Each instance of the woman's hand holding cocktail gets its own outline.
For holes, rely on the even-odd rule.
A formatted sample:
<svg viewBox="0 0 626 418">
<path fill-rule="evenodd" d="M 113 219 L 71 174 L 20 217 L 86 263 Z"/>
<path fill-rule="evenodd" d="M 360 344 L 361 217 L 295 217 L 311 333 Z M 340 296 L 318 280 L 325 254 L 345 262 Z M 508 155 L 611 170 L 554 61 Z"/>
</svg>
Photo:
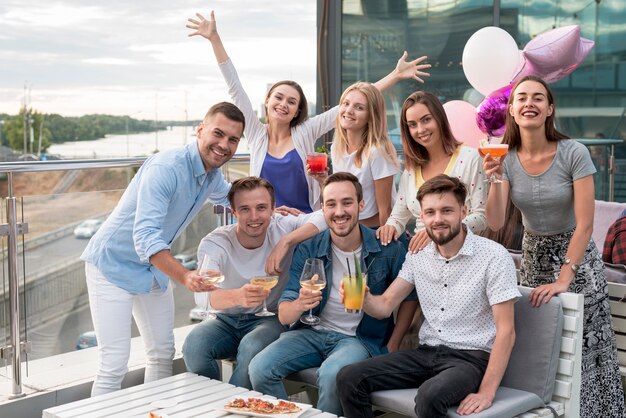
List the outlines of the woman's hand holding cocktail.
<svg viewBox="0 0 626 418">
<path fill-rule="evenodd" d="M 323 172 L 311 172 L 311 168 L 309 164 L 306 164 L 306 168 L 307 174 L 308 175 L 312 177 L 321 185 L 323 184 L 325 180 L 328 176 L 328 170 L 327 170 Z"/>
<path fill-rule="evenodd" d="M 486 154 L 483 159 L 483 169 L 487 177 L 495 176 L 497 179 L 501 179 L 503 174 L 503 168 L 502 164 L 507 155 L 497 158 L 493 158 L 490 154 Z"/>
</svg>

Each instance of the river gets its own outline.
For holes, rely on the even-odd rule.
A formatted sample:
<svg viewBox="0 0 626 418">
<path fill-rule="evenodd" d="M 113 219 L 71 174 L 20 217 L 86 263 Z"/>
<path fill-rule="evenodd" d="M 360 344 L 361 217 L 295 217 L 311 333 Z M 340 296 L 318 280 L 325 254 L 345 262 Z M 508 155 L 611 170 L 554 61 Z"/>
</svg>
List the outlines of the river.
<svg viewBox="0 0 626 418">
<path fill-rule="evenodd" d="M 195 127 L 185 127 L 178 126 L 157 132 L 130 134 L 126 135 L 108 135 L 104 138 L 90 141 L 74 141 L 51 145 L 48 150 L 48 154 L 57 154 L 65 158 L 87 158 L 92 159 L 148 156 L 153 154 L 155 149 L 162 151 L 181 146 L 196 140 Z M 249 153 L 246 139 L 242 138 L 236 154 L 245 154 Z"/>
</svg>

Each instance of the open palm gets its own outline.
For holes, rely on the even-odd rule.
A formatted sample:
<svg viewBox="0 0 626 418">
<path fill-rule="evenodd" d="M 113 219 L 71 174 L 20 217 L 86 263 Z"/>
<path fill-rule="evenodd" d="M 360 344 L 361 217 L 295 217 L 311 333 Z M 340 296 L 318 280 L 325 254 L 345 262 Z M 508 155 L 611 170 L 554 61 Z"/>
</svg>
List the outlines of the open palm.
<svg viewBox="0 0 626 418">
<path fill-rule="evenodd" d="M 217 35 L 217 30 L 215 18 L 214 11 L 211 11 L 211 20 L 206 20 L 200 13 L 196 13 L 197 19 L 189 18 L 186 27 L 190 29 L 195 30 L 187 36 L 196 36 L 198 35 L 210 40 Z"/>
</svg>

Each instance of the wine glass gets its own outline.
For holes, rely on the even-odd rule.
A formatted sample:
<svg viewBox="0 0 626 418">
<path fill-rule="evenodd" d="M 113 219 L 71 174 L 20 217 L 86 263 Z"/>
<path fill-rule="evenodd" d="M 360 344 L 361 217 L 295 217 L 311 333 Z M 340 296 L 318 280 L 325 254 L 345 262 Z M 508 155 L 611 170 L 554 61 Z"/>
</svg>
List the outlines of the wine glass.
<svg viewBox="0 0 626 418">
<path fill-rule="evenodd" d="M 326 286 L 325 272 L 323 262 L 321 259 L 313 258 L 306 259 L 300 280 L 300 285 L 305 288 L 311 290 L 323 290 Z M 309 311 L 308 315 L 303 315 L 299 320 L 305 324 L 315 325 L 320 323 L 320 318 L 312 314 L 312 307 Z"/>
<path fill-rule="evenodd" d="M 277 285 L 279 276 L 274 275 L 268 276 L 260 276 L 254 277 L 250 280 L 250 284 L 262 287 L 267 290 L 270 290 Z M 268 316 L 274 316 L 275 313 L 268 311 L 266 303 L 267 298 L 263 300 L 263 307 L 262 311 L 255 313 L 255 316 L 259 316 L 263 317 Z"/>
<path fill-rule="evenodd" d="M 481 140 L 478 150 L 480 155 L 484 158 L 486 154 L 490 154 L 494 159 L 498 160 L 502 157 L 508 153 L 508 144 L 495 143 L 491 143 L 489 138 Z M 502 180 L 498 179 L 493 173 L 484 181 L 491 183 L 502 183 Z"/>
<path fill-rule="evenodd" d="M 204 254 L 197 270 L 197 274 L 201 276 L 201 280 L 205 283 L 216 285 L 224 281 L 224 275 L 219 269 L 219 265 L 218 261 L 207 254 Z M 216 319 L 216 315 L 211 311 L 209 299 L 210 297 L 210 292 L 198 292 L 195 297 L 196 302 L 204 310 L 198 315 L 205 320 L 210 319 Z"/>
</svg>

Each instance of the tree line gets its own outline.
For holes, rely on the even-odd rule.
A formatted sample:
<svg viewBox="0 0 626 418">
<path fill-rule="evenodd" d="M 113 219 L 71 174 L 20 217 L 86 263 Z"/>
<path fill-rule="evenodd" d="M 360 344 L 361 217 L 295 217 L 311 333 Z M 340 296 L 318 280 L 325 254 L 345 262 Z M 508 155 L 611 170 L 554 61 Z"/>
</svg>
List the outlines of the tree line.
<svg viewBox="0 0 626 418">
<path fill-rule="evenodd" d="M 70 117 L 53 114 L 40 113 L 34 109 L 28 109 L 23 107 L 17 115 L 0 114 L 0 130 L 2 145 L 7 146 L 17 152 L 38 153 L 45 153 L 48 147 L 52 144 L 70 141 L 83 141 L 99 139 L 109 134 L 119 134 L 149 132 L 166 129 L 167 126 L 185 125 L 185 122 L 173 121 L 158 121 L 156 125 L 154 120 L 142 120 L 134 119 L 128 116 L 118 116 L 99 114 L 94 114 L 77 117 Z M 26 128 L 26 135 L 27 149 L 24 151 L 24 132 Z M 193 124 L 199 121 L 190 121 L 186 124 Z"/>
</svg>

